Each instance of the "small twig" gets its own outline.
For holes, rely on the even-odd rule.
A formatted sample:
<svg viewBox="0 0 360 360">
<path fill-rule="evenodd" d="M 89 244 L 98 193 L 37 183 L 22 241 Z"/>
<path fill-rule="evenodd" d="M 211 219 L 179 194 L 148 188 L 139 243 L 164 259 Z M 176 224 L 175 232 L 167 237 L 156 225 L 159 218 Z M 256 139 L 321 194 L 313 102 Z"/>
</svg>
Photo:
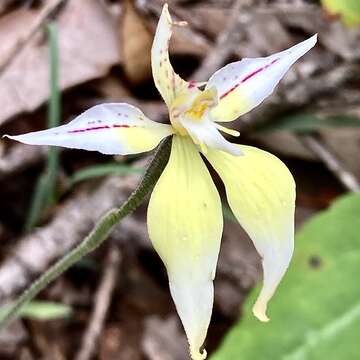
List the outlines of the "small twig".
<svg viewBox="0 0 360 360">
<path fill-rule="evenodd" d="M 40 13 L 36 22 L 32 26 L 24 37 L 18 40 L 18 41 L 11 50 L 8 54 L 3 60 L 0 65 L 0 74 L 2 74 L 14 59 L 19 55 L 26 45 L 33 37 L 42 27 L 47 19 L 54 13 L 65 0 L 54 0 L 45 2 L 45 5 L 43 9 Z"/>
<path fill-rule="evenodd" d="M 75 359 L 78 360 L 90 360 L 94 354 L 98 341 L 100 335 L 103 328 L 107 312 L 110 304 L 111 298 L 116 282 L 119 265 L 121 261 L 121 255 L 118 247 L 113 245 L 110 248 L 105 264 L 105 270 L 95 297 L 95 303 L 93 312 L 87 329 L 82 340 L 82 345 Z"/>
<path fill-rule="evenodd" d="M 337 157 L 337 156 L 328 149 L 323 142 L 318 139 L 316 135 L 308 134 L 304 135 L 299 135 L 299 137 L 305 146 L 307 147 L 316 155 L 321 159 L 328 168 L 339 180 L 348 190 L 356 192 L 360 190 L 360 185 L 358 181 L 354 175 L 349 171 Z"/>
</svg>

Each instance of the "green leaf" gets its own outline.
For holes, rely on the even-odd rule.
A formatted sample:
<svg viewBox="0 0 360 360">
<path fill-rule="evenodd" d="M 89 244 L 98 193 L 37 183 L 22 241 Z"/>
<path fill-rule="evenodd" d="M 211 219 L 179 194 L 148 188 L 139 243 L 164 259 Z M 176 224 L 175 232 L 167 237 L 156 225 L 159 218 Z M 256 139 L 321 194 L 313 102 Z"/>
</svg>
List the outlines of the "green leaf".
<svg viewBox="0 0 360 360">
<path fill-rule="evenodd" d="M 44 206 L 47 202 L 48 193 L 48 187 L 49 183 L 48 181 L 47 174 L 41 174 L 37 180 L 33 193 L 29 210 L 27 216 L 26 222 L 24 227 L 26 232 L 30 231 L 37 223 L 41 216 L 44 211 Z"/>
<path fill-rule="evenodd" d="M 94 178 L 101 177 L 109 175 L 117 175 L 140 174 L 145 171 L 141 168 L 135 168 L 128 165 L 121 164 L 117 163 L 111 163 L 107 164 L 97 165 L 87 167 L 76 172 L 69 178 L 68 183 L 68 187 L 72 186 L 78 182 Z"/>
<path fill-rule="evenodd" d="M 50 81 L 50 97 L 48 107 L 48 128 L 56 127 L 60 124 L 61 110 L 61 95 L 59 83 L 59 63 L 58 30 L 56 23 L 50 23 L 47 27 L 49 43 Z M 47 187 L 48 193 L 46 206 L 56 203 L 56 182 L 58 177 L 59 161 L 59 149 L 56 147 L 50 147 L 48 152 L 47 167 L 47 177 L 48 183 Z"/>
<path fill-rule="evenodd" d="M 351 27 L 360 26 L 360 0 L 320 0 L 324 8 L 330 15 L 335 16 L 339 16 L 341 20 L 346 26 Z"/>
<path fill-rule="evenodd" d="M 360 359 L 360 347 L 358 341 L 360 330 L 360 288 L 358 275 L 360 263 L 360 194 L 356 193 L 345 196 L 335 202 L 331 208 L 310 220 L 296 236 L 296 248 L 294 257 L 289 270 L 270 303 L 269 309 L 270 323 L 262 323 L 255 319 L 250 311 L 259 289 L 253 292 L 245 305 L 243 318 L 230 330 L 219 350 L 210 359 L 215 360 L 299 360 L 335 360 L 342 359 L 351 360 Z"/>
<path fill-rule="evenodd" d="M 309 133 L 325 128 L 335 128 L 356 127 L 360 127 L 360 119 L 355 117 L 347 116 L 334 116 L 326 118 L 322 118 L 315 116 L 311 114 L 298 114 L 283 117 L 271 122 L 261 125 L 260 124 L 256 131 L 263 132 L 270 132 L 280 130 L 286 130 L 299 133 Z"/>
<path fill-rule="evenodd" d="M 19 317 L 44 321 L 51 320 L 60 319 L 69 317 L 72 313 L 72 309 L 70 306 L 58 303 L 45 301 L 33 301 L 23 306 L 19 312 Z M 0 308 L 0 321 L 2 320 L 10 307 L 10 306 L 4 306 Z"/>
</svg>

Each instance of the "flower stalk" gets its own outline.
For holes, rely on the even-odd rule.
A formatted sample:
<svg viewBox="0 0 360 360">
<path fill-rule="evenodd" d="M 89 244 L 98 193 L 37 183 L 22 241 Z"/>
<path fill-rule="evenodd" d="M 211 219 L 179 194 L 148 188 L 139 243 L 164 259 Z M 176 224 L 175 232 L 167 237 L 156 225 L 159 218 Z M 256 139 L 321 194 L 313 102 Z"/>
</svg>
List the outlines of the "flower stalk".
<svg viewBox="0 0 360 360">
<path fill-rule="evenodd" d="M 130 214 L 142 203 L 149 192 L 151 192 L 168 161 L 171 145 L 171 138 L 165 138 L 156 151 L 152 160 L 139 184 L 126 201 L 119 209 L 114 208 L 108 211 L 99 221 L 91 232 L 82 242 L 66 255 L 57 262 L 36 280 L 22 294 L 11 306 L 6 314 L 0 323 L 0 330 L 4 328 L 15 319 L 21 308 L 30 301 L 43 289 L 51 282 L 57 278 L 75 263 L 101 245 L 108 236 L 113 227 L 125 217 Z"/>
</svg>

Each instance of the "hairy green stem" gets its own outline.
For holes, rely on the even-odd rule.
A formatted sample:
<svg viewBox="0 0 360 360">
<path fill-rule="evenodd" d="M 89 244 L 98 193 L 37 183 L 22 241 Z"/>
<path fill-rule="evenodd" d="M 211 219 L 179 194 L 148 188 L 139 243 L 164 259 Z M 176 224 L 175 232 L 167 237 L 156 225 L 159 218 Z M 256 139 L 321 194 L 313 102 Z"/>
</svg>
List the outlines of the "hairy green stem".
<svg viewBox="0 0 360 360">
<path fill-rule="evenodd" d="M 147 169 L 142 179 L 137 187 L 122 206 L 117 209 L 113 209 L 106 213 L 95 226 L 88 236 L 77 246 L 57 262 L 35 281 L 23 293 L 11 306 L 6 314 L 0 323 L 0 329 L 6 327 L 17 315 L 22 306 L 29 302 L 32 299 L 48 284 L 59 276 L 75 263 L 90 252 L 97 248 L 107 237 L 115 224 L 134 211 L 144 200 L 147 194 L 152 190 L 161 174 L 168 160 L 171 146 L 171 138 L 167 138 L 161 143 Z"/>
</svg>

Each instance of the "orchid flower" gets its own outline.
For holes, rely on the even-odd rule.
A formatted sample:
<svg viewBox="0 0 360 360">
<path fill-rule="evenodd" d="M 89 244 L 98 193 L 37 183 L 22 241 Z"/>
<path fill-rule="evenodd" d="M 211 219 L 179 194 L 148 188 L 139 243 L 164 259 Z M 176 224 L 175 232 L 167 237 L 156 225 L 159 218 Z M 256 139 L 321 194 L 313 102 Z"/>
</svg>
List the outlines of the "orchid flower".
<svg viewBox="0 0 360 360">
<path fill-rule="evenodd" d="M 200 83 L 183 81 L 174 71 L 169 61 L 168 46 L 174 24 L 165 4 L 157 28 L 151 54 L 152 70 L 155 83 L 169 110 L 170 124 L 163 124 L 150 120 L 136 107 L 123 103 L 111 103 L 94 106 L 67 124 L 51 129 L 8 137 L 26 144 L 62 146 L 72 148 L 98 151 L 105 154 L 132 154 L 153 150 L 164 137 L 173 136 L 170 158 L 154 189 L 149 203 L 147 219 L 149 235 L 154 247 L 166 266 L 171 293 L 188 339 L 192 359 L 197 360 L 206 358 L 206 351 L 201 349 L 205 339 L 212 311 L 214 291 L 213 286 L 223 227 L 223 218 L 220 197 L 201 155 L 205 157 L 220 176 L 225 185 L 228 202 L 236 218 L 249 235 L 262 259 L 264 278 L 262 289 L 253 308 L 254 315 L 262 321 L 267 321 L 266 307 L 288 266 L 293 252 L 294 229 L 295 183 L 287 167 L 275 156 L 254 147 L 234 144 L 225 139 L 221 132 L 236 136 L 239 132 L 225 127 L 219 123 L 229 122 L 250 111 L 268 97 L 293 63 L 313 47 L 316 42 L 316 35 L 286 50 L 267 57 L 241 60 L 227 65 L 213 74 L 203 88 Z"/>
</svg>

